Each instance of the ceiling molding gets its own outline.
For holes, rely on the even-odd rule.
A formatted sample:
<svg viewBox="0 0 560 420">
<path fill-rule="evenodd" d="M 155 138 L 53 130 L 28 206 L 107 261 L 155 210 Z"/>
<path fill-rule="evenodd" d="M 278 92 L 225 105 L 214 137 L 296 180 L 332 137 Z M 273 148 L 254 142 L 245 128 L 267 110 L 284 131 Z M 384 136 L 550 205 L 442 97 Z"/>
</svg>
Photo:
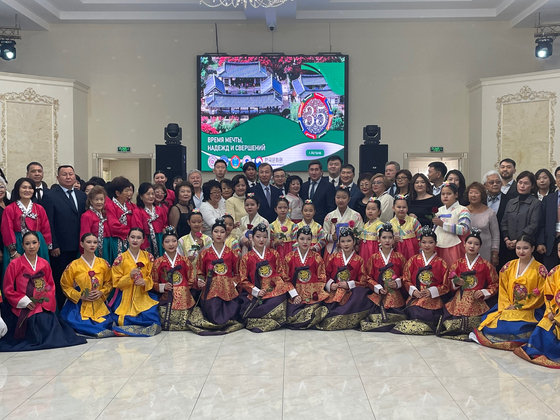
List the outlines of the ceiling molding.
<svg viewBox="0 0 560 420">
<path fill-rule="evenodd" d="M 510 21 L 510 25 L 512 28 L 515 27 L 527 18 L 531 17 L 535 13 L 542 7 L 546 5 L 551 0 L 537 0 L 531 5 L 525 9 Z"/>
<path fill-rule="evenodd" d="M 306 10 L 297 12 L 297 19 L 305 19 L 309 20 L 316 19 L 410 19 L 427 19 L 450 18 L 454 19 L 461 18 L 492 18 L 496 17 L 496 9 L 410 9 L 408 10 Z"/>
<path fill-rule="evenodd" d="M 41 27 L 46 30 L 50 30 L 50 24 L 45 20 L 15 0 L 2 0 L 2 2 L 9 6 L 17 12 L 29 19 Z"/>
</svg>

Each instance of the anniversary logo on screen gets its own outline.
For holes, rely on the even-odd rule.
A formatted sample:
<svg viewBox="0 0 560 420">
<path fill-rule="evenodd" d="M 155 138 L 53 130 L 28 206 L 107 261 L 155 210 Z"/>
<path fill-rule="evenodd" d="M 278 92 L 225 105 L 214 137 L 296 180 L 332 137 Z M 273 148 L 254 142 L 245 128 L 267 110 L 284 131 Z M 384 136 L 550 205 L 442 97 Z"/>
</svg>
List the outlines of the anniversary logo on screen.
<svg viewBox="0 0 560 420">
<path fill-rule="evenodd" d="M 347 142 L 346 116 L 345 112 L 348 57 L 343 54 L 307 56 L 198 56 L 200 104 L 199 109 L 199 167 L 205 171 L 211 171 L 218 159 L 226 160 L 229 171 L 240 171 L 246 162 L 252 161 L 259 165 L 264 162 L 293 171 L 306 171 L 309 160 L 320 159 L 326 167 L 328 157 L 336 154 L 344 159 Z"/>
</svg>

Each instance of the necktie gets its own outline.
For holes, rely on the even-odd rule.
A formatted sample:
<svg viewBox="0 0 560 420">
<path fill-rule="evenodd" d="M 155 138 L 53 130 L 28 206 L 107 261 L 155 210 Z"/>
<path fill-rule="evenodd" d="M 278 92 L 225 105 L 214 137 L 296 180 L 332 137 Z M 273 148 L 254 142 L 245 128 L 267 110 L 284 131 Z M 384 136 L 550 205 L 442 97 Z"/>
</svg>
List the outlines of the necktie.
<svg viewBox="0 0 560 420">
<path fill-rule="evenodd" d="M 67 193 L 70 201 L 73 207 L 73 208 L 77 210 L 76 203 L 75 205 L 74 199 L 72 193 L 73 195 L 73 190 L 67 190 Z"/>
<path fill-rule="evenodd" d="M 497 201 L 498 199 L 498 195 L 492 196 L 493 195 L 488 195 L 488 203 L 493 203 Z"/>
<path fill-rule="evenodd" d="M 35 191 L 35 196 L 37 200 L 40 200 L 42 197 L 42 188 L 36 188 Z"/>
<path fill-rule="evenodd" d="M 309 197 L 312 201 L 314 196 L 314 195 L 316 191 L 317 183 L 316 181 L 313 181 Z"/>
<path fill-rule="evenodd" d="M 335 179 L 332 179 L 331 182 L 332 185 L 336 187 L 335 183 Z"/>
<path fill-rule="evenodd" d="M 269 207 L 271 206 L 271 199 L 270 188 L 271 187 L 267 186 L 265 188 L 265 194 Z"/>
</svg>

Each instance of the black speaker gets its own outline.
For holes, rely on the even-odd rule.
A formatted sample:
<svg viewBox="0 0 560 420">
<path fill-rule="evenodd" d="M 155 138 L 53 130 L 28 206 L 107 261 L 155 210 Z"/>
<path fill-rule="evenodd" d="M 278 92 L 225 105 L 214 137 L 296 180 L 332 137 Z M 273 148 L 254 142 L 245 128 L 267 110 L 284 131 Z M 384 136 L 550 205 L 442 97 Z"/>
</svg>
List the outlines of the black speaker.
<svg viewBox="0 0 560 420">
<path fill-rule="evenodd" d="M 388 145 L 367 145 L 360 145 L 359 170 L 360 173 L 370 173 L 373 175 L 379 173 L 384 173 L 385 169 L 385 165 L 388 160 Z"/>
<path fill-rule="evenodd" d="M 173 177 L 180 176 L 185 180 L 186 178 L 186 147 L 181 145 L 156 145 L 156 169 L 165 172 L 167 179 L 166 188 L 172 188 Z"/>
</svg>

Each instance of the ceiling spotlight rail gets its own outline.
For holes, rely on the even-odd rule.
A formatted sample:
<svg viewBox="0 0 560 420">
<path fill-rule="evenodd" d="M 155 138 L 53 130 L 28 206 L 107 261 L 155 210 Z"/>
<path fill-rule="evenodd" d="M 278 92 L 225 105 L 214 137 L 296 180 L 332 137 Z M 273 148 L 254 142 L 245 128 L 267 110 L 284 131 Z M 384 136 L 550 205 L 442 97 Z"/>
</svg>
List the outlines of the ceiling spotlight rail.
<svg viewBox="0 0 560 420">
<path fill-rule="evenodd" d="M 267 8 L 277 7 L 283 5 L 287 0 L 200 0 L 200 4 L 203 4 L 209 7 L 217 7 L 221 6 L 226 7 L 233 7 L 235 8 L 242 4 L 246 8 L 249 6 L 256 8 L 260 7 Z"/>
</svg>

